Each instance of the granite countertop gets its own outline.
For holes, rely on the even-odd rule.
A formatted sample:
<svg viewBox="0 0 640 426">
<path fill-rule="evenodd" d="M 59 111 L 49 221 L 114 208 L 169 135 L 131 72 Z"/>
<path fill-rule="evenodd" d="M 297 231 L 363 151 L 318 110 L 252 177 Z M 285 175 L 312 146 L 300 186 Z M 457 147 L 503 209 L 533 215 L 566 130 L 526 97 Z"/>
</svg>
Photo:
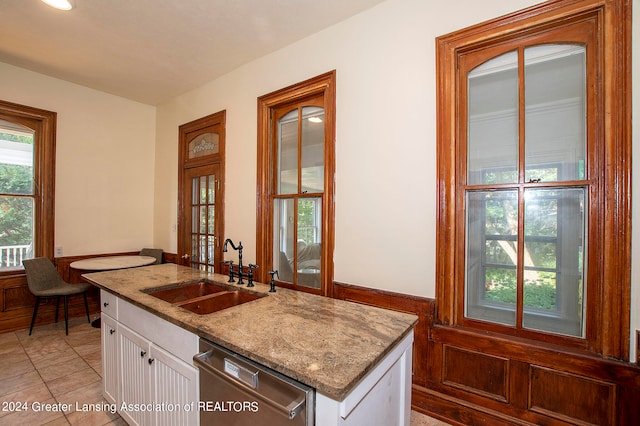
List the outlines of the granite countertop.
<svg viewBox="0 0 640 426">
<path fill-rule="evenodd" d="M 84 278 L 98 287 L 115 295 L 170 322 L 314 388 L 319 392 L 340 402 L 356 384 L 398 343 L 411 331 L 417 322 L 417 316 L 277 287 L 277 293 L 268 293 L 269 285 L 258 283 L 251 290 L 269 296 L 207 315 L 198 315 L 145 293 L 141 290 L 206 278 L 225 284 L 228 276 L 210 274 L 174 264 L 162 264 L 131 269 L 83 274 Z"/>
</svg>

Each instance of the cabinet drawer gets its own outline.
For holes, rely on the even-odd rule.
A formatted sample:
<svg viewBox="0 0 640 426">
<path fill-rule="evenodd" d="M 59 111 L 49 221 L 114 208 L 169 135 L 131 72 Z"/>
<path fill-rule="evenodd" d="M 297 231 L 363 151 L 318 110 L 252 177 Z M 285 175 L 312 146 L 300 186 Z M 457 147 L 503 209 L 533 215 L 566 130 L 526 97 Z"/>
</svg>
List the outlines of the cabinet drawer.
<svg viewBox="0 0 640 426">
<path fill-rule="evenodd" d="M 106 314 L 112 317 L 113 319 L 118 320 L 118 298 L 111 293 L 101 290 L 100 293 L 100 303 L 101 311 Z"/>
</svg>

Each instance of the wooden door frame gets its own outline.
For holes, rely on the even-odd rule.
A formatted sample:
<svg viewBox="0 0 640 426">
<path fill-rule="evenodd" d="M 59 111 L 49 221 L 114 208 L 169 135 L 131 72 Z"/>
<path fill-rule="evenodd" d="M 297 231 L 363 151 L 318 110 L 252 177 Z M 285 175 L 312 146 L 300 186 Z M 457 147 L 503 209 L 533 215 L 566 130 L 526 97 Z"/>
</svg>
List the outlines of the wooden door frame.
<svg viewBox="0 0 640 426">
<path fill-rule="evenodd" d="M 226 109 L 213 114 L 197 119 L 179 126 L 178 184 L 178 200 L 177 249 L 176 264 L 184 264 L 183 257 L 188 250 L 183 237 L 187 231 L 186 226 L 185 213 L 184 186 L 185 182 L 184 171 L 188 169 L 215 164 L 219 165 L 219 177 L 220 185 L 216 192 L 220 205 L 216 205 L 217 228 L 221 238 L 224 234 L 225 165 L 226 139 Z M 220 133 L 219 150 L 217 154 L 192 159 L 188 158 L 188 134 L 214 125 L 220 125 Z M 215 269 L 219 271 L 220 265 L 216 264 Z M 218 262 L 223 258 L 217 256 Z M 218 243 L 217 247 L 221 247 Z"/>
</svg>

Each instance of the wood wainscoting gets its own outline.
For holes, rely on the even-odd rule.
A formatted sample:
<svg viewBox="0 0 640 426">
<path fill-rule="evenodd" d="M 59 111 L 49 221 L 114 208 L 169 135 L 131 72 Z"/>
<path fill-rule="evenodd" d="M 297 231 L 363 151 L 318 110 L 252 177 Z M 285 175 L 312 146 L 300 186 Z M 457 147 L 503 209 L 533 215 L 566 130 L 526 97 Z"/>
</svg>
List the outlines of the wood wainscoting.
<svg viewBox="0 0 640 426">
<path fill-rule="evenodd" d="M 5 273 L 0 276 L 0 333 L 24 329 L 29 327 L 32 316 L 35 298 L 28 289 L 26 277 L 23 270 L 12 273 Z M 85 271 L 74 270 L 70 265 L 74 261 L 97 257 L 127 255 L 135 255 L 139 252 L 125 252 L 121 253 L 115 253 L 62 257 L 54 259 L 54 263 L 63 279 L 70 283 L 79 283 L 84 281 L 81 276 Z M 40 325 L 53 323 L 55 318 L 55 299 L 44 299 L 39 307 L 35 325 Z M 90 314 L 97 315 L 100 311 L 99 288 L 93 287 L 87 291 L 87 296 Z M 71 297 L 69 301 L 69 317 L 80 317 L 86 315 L 82 297 Z M 169 253 L 163 253 L 163 263 L 175 263 L 176 255 Z M 59 321 L 64 321 L 63 308 L 60 307 Z"/>
<path fill-rule="evenodd" d="M 334 282 L 334 297 L 341 299 L 418 315 L 419 321 L 416 327 L 413 357 L 412 409 L 453 424 L 466 425 L 478 424 L 495 425 L 640 425 L 640 368 L 635 364 L 600 358 L 590 353 L 512 337 L 435 324 L 435 300 Z"/>
</svg>

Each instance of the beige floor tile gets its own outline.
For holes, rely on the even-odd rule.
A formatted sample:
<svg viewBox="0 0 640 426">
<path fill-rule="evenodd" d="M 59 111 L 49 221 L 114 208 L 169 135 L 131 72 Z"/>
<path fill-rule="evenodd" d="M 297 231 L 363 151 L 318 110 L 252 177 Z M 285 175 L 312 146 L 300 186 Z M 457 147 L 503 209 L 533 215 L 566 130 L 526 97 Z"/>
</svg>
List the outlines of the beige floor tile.
<svg viewBox="0 0 640 426">
<path fill-rule="evenodd" d="M 411 415 L 410 426 L 445 426 L 449 425 L 449 424 L 433 418 L 427 416 L 421 413 L 412 410 Z"/>
<path fill-rule="evenodd" d="M 0 397 L 32 386 L 38 385 L 43 383 L 42 379 L 36 370 L 32 370 L 23 374 L 3 379 L 0 383 Z"/>
<path fill-rule="evenodd" d="M 78 388 L 56 397 L 56 400 L 61 403 L 73 404 L 75 408 L 76 403 L 81 405 L 86 404 L 91 404 L 100 402 L 104 400 L 102 393 L 102 381 L 97 381 Z"/>
<path fill-rule="evenodd" d="M 3 358 L 3 362 L 0 365 L 0 376 L 3 380 L 12 377 L 21 375 L 36 369 L 29 359 L 10 362 L 5 362 Z"/>
<path fill-rule="evenodd" d="M 67 426 L 70 424 L 65 416 L 57 418 L 56 419 L 50 422 L 45 423 L 43 426 Z"/>
<path fill-rule="evenodd" d="M 45 352 L 29 353 L 29 356 L 36 369 L 42 369 L 52 365 L 63 363 L 72 363 L 80 361 L 81 358 L 71 347 L 67 346 L 67 347 L 55 352 Z"/>
<path fill-rule="evenodd" d="M 71 425 L 92 426 L 92 425 L 99 426 L 111 423 L 116 420 L 121 419 L 117 414 L 113 414 L 108 411 L 92 411 L 88 410 L 86 411 L 76 411 L 66 415 L 66 417 Z M 121 424 L 126 424 L 123 420 Z"/>
<path fill-rule="evenodd" d="M 90 367 L 83 359 L 78 357 L 71 362 L 67 361 L 59 362 L 61 363 L 47 365 L 46 367 L 39 368 L 38 371 L 45 383 L 62 376 L 69 375 L 79 371 Z"/>
<path fill-rule="evenodd" d="M 64 413 L 57 409 L 59 406 L 54 399 L 47 399 L 49 400 L 39 401 L 30 405 L 26 411 L 14 412 L 2 418 L 1 422 L 3 426 L 10 426 L 39 425 L 46 424 L 60 419 L 64 419 Z"/>
<path fill-rule="evenodd" d="M 58 397 L 67 393 L 74 391 L 94 382 L 101 382 L 101 377 L 91 368 L 86 368 L 71 374 L 59 377 L 55 379 L 45 382 L 50 391 L 54 397 Z"/>
<path fill-rule="evenodd" d="M 99 351 L 84 355 L 82 357 L 97 374 L 102 378 L 102 355 L 100 349 Z"/>
<path fill-rule="evenodd" d="M 8 394 L 0 397 L 0 402 L 3 402 L 2 410 L 0 410 L 0 419 L 20 409 L 31 409 L 31 403 L 49 400 L 53 397 L 44 383 L 40 383 Z M 1 419 L 0 423 L 4 423 Z M 4 403 L 7 404 L 5 407 Z"/>
</svg>

